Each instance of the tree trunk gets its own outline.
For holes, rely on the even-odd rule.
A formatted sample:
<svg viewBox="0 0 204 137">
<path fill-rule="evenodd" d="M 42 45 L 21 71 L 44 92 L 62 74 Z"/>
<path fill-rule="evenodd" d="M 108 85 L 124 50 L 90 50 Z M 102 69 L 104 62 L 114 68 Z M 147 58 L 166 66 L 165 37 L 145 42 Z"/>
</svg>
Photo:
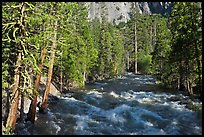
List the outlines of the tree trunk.
<svg viewBox="0 0 204 137">
<path fill-rule="evenodd" d="M 8 89 L 7 94 L 7 98 L 6 96 L 7 101 L 6 102 L 6 116 L 5 116 L 7 120 L 8 116 L 10 107 L 10 93 Z"/>
<path fill-rule="evenodd" d="M 152 26 L 150 24 L 150 42 L 152 47 L 151 48 L 153 51 L 150 52 L 152 52 L 155 50 L 153 49 L 153 45 L 152 34 Z"/>
<path fill-rule="evenodd" d="M 129 60 L 129 52 L 127 52 L 127 71 L 129 71 L 129 65 L 130 67 L 129 63 L 130 65 Z"/>
<path fill-rule="evenodd" d="M 63 76 L 62 63 L 62 53 L 61 53 L 60 60 L 61 58 L 60 67 L 60 92 L 62 95 L 63 83 Z M 61 52 L 62 52 L 64 52 L 62 50 L 61 48 Z"/>
<path fill-rule="evenodd" d="M 84 84 L 85 86 L 86 78 L 86 72 L 84 70 L 83 74 L 83 78 Z"/>
<path fill-rule="evenodd" d="M 185 72 L 184 65 L 184 61 L 181 61 L 180 67 L 179 70 L 180 77 L 180 81 L 179 84 L 180 82 L 179 89 L 181 91 L 186 91 L 185 80 L 186 82 L 185 78 L 185 74 L 184 70 Z"/>
<path fill-rule="evenodd" d="M 19 101 L 19 92 L 20 76 L 20 72 L 19 68 L 17 68 L 15 74 L 16 72 L 15 77 L 14 84 L 15 84 L 13 88 L 12 98 L 10 102 L 11 102 L 11 104 L 7 120 L 6 127 L 7 128 L 11 129 L 12 132 L 15 128 L 16 121 L 17 117 L 15 116 L 17 116 L 17 112 Z M 20 60 L 21 62 L 21 53 L 18 53 L 17 66 L 18 67 L 22 66 L 21 65 Z"/>
<path fill-rule="evenodd" d="M 160 73 L 164 73 L 162 71 L 162 67 L 163 63 L 161 59 L 159 61 L 159 69 Z M 160 75 L 160 79 L 162 82 L 162 75 Z"/>
<path fill-rule="evenodd" d="M 42 111 L 43 110 L 47 109 L 48 103 L 48 98 L 50 90 L 51 81 L 52 77 L 53 69 L 55 54 L 56 43 L 57 35 L 57 20 L 56 20 L 54 28 L 54 34 L 53 43 L 51 49 L 51 53 L 50 57 L 51 56 L 49 69 L 48 72 L 48 76 L 47 80 L 45 94 L 44 92 L 43 102 L 41 106 Z"/>
<path fill-rule="evenodd" d="M 115 64 L 114 67 L 114 71 L 117 79 L 118 77 L 118 68 L 117 70 L 118 67 L 117 66 L 119 65 Z"/>
<path fill-rule="evenodd" d="M 189 76 L 190 75 L 189 68 L 189 61 L 188 60 L 184 63 L 186 63 L 185 66 L 185 70 L 186 68 L 185 73 L 185 79 L 186 81 L 185 80 L 186 84 L 186 89 L 189 95 L 193 95 L 192 88 Z"/>
<path fill-rule="evenodd" d="M 180 88 L 180 79 L 178 77 L 177 84 L 177 90 L 181 89 Z"/>
<path fill-rule="evenodd" d="M 25 94 L 21 93 L 21 99 L 20 103 L 21 101 L 20 106 L 20 120 L 23 121 L 24 113 L 24 95 Z"/>
<path fill-rule="evenodd" d="M 187 81 L 187 85 L 188 93 L 191 95 L 193 95 L 192 85 L 190 81 Z"/>
<path fill-rule="evenodd" d="M 18 47 L 18 54 L 16 64 L 17 67 L 15 71 L 14 81 L 14 85 L 12 94 L 13 94 L 11 101 L 11 104 L 7 120 L 6 127 L 8 130 L 9 128 L 11 132 L 14 131 L 16 123 L 17 116 L 17 112 L 19 101 L 19 89 L 21 73 L 21 68 L 22 52 L 22 45 L 23 45 L 22 41 L 21 41 Z M 20 17 L 20 25 L 19 27 L 21 39 L 24 37 L 24 32 L 23 25 L 25 25 L 24 22 L 24 17 L 25 5 L 23 1 L 21 4 L 20 2 L 21 7 L 20 12 L 21 16 Z"/>
<path fill-rule="evenodd" d="M 180 77 L 180 83 L 179 90 L 182 91 L 186 91 L 185 84 L 185 79 L 183 74 L 181 74 Z"/>
<path fill-rule="evenodd" d="M 137 34 L 136 21 L 135 24 L 135 74 L 139 73 L 137 71 Z"/>
<path fill-rule="evenodd" d="M 60 91 L 62 95 L 62 90 L 63 82 L 62 80 L 63 76 L 62 78 L 63 73 L 62 75 L 62 68 L 60 71 Z"/>
<path fill-rule="evenodd" d="M 35 119 L 36 109 L 37 103 L 37 99 L 38 91 L 40 83 L 40 81 L 43 68 L 45 56 L 46 56 L 46 48 L 45 46 L 41 53 L 41 65 L 40 63 L 39 68 L 41 72 L 41 73 L 38 73 L 37 76 L 35 83 L 35 88 L 33 92 L 34 96 L 32 100 L 30 105 L 28 114 L 27 115 L 27 120 L 31 121 L 34 125 Z"/>
<path fill-rule="evenodd" d="M 155 22 L 153 28 L 152 32 L 153 30 L 152 41 L 152 48 L 155 49 L 156 41 L 156 23 Z"/>
</svg>

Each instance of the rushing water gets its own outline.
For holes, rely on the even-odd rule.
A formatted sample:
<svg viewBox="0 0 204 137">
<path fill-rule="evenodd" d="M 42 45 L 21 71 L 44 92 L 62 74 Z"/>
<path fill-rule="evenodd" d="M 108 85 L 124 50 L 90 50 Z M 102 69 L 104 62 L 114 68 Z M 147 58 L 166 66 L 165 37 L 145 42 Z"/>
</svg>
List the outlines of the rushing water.
<svg viewBox="0 0 204 137">
<path fill-rule="evenodd" d="M 134 75 L 129 73 L 120 78 L 97 82 L 91 85 L 87 86 L 84 90 L 68 93 L 59 98 L 59 100 L 50 102 L 49 106 L 49 110 L 47 114 L 37 114 L 37 119 L 34 127 L 32 126 L 23 129 L 19 134 L 49 134 L 68 135 L 72 134 L 79 135 L 105 134 L 114 135 L 120 134 L 135 135 L 164 135 L 168 134 L 173 135 L 202 135 L 202 109 L 196 112 L 188 109 L 180 100 L 176 100 L 175 97 L 186 100 L 190 100 L 191 103 L 198 107 L 202 108 L 202 103 L 198 101 L 192 101 L 188 97 L 181 94 L 173 94 L 169 92 L 157 92 L 141 90 L 147 85 L 155 85 L 155 81 L 152 77 L 143 75 Z"/>
</svg>

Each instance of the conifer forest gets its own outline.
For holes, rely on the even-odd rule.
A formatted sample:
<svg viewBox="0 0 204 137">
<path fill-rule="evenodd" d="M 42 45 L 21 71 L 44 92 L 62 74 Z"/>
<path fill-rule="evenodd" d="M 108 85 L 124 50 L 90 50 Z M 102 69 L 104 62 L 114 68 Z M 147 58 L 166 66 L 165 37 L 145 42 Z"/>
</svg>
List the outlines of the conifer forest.
<svg viewBox="0 0 204 137">
<path fill-rule="evenodd" d="M 108 20 L 108 8 L 106 2 L 95 2 L 101 5 L 99 10 L 101 14 L 94 18 L 90 18 L 89 7 L 86 2 L 2 2 L 2 134 L 21 135 L 93 135 L 162 135 L 202 135 L 202 102 L 203 98 L 202 89 L 202 2 L 173 2 L 170 13 L 159 14 L 161 13 L 142 14 L 134 2 L 129 2 L 128 21 Z M 116 11 L 124 10 L 116 6 Z"/>
</svg>

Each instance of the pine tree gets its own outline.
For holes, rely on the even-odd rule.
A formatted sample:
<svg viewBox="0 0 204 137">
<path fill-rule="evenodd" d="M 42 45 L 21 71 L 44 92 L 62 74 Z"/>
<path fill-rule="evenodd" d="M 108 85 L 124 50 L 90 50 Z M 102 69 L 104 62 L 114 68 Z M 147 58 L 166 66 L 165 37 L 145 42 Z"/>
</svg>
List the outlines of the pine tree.
<svg viewBox="0 0 204 137">
<path fill-rule="evenodd" d="M 133 2 L 132 5 L 131 9 L 132 17 L 133 24 L 134 28 L 134 73 L 137 74 L 138 72 L 138 30 L 137 32 L 138 28 L 138 24 L 139 12 L 137 7 L 136 6 L 136 2 Z"/>
<path fill-rule="evenodd" d="M 153 67 L 155 72 L 154 73 L 158 76 L 159 80 L 163 81 L 167 78 L 163 78 L 164 73 L 168 72 L 164 68 L 164 63 L 167 62 L 168 62 L 168 57 L 170 50 L 170 39 L 171 41 L 170 30 L 168 28 L 167 23 L 167 19 L 165 18 L 160 18 L 158 22 L 157 27 L 156 42 L 154 50 L 152 54 L 153 54 L 152 58 L 153 62 Z"/>
<path fill-rule="evenodd" d="M 63 8 L 64 3 L 52 3 L 50 12 L 51 24 L 51 25 L 53 29 L 52 45 L 51 49 L 50 58 L 50 64 L 48 72 L 46 87 L 46 89 L 43 97 L 43 101 L 40 107 L 40 108 L 43 112 L 46 108 L 47 110 L 48 104 L 48 97 L 49 95 L 51 82 L 53 73 L 53 69 L 55 57 L 55 53 L 57 45 L 57 40 L 58 42 L 57 35 L 58 23 L 60 20 L 59 21 L 60 16 L 59 11 L 60 13 L 60 8 Z"/>
<path fill-rule="evenodd" d="M 201 14 L 201 8 L 200 3 L 189 2 L 176 2 L 178 3 L 174 3 L 172 11 L 170 18 L 170 27 L 173 38 L 172 41 L 172 51 L 170 55 L 170 61 L 178 65 L 178 69 L 177 71 L 179 75 L 179 90 L 186 91 L 190 94 L 193 94 L 192 87 L 193 83 L 195 83 L 196 79 L 196 77 L 200 77 L 201 75 L 199 59 L 197 58 L 201 57 L 201 54 L 199 54 L 198 45 L 200 46 L 201 42 Z M 200 68 L 196 70 L 200 73 L 199 74 L 198 76 L 195 72 L 195 68 Z M 196 58 L 195 54 L 198 53 L 198 54 Z M 200 79 L 202 78 L 197 78 Z"/>
<path fill-rule="evenodd" d="M 24 101 L 24 95 L 28 96 L 32 96 L 32 92 L 33 86 L 31 78 L 32 77 L 31 75 L 33 71 L 38 71 L 39 69 L 37 66 L 36 59 L 34 56 L 33 51 L 36 51 L 36 46 L 34 46 L 30 43 L 32 34 L 28 27 L 29 14 L 32 12 L 33 8 L 32 4 L 25 2 L 17 3 L 19 2 L 16 2 L 12 3 L 3 3 L 3 45 L 6 44 L 12 47 L 12 45 L 15 49 L 17 49 L 12 52 L 18 56 L 13 56 L 12 58 L 3 56 L 9 60 L 16 65 L 11 67 L 11 71 L 10 76 L 15 78 L 14 79 L 9 82 L 10 85 L 12 81 L 13 83 L 11 87 L 13 91 L 11 99 L 11 104 L 10 109 L 7 120 L 6 127 L 7 129 L 12 131 L 15 129 L 15 125 L 17 117 L 17 110 L 19 102 L 20 96 L 21 94 L 21 107 L 20 118 L 22 118 Z"/>
<path fill-rule="evenodd" d="M 114 27 L 114 31 L 112 35 L 113 36 L 112 40 L 113 38 L 112 51 L 113 64 L 114 68 L 113 66 L 113 72 L 114 76 L 118 77 L 119 76 L 123 74 L 124 70 L 124 61 L 125 53 L 123 40 L 121 31 L 118 29 Z"/>
<path fill-rule="evenodd" d="M 41 52 L 40 59 L 38 59 L 39 65 L 39 72 L 37 72 L 36 77 L 35 83 L 35 87 L 33 90 L 33 95 L 31 99 L 31 103 L 29 109 L 29 111 L 27 115 L 27 120 L 31 121 L 33 124 L 35 121 L 36 110 L 37 104 L 37 96 L 39 95 L 38 91 L 40 84 L 41 77 L 43 73 L 44 62 L 46 55 L 47 49 L 49 42 L 49 36 L 48 29 L 45 28 L 46 24 L 48 24 L 49 21 L 46 14 L 47 14 L 43 8 L 46 6 L 45 3 L 33 3 L 34 5 L 34 11 L 35 15 L 32 16 L 29 23 L 31 26 L 30 30 L 31 29 L 33 29 L 32 27 L 37 26 L 41 24 L 43 24 L 41 28 L 37 30 L 36 32 L 34 28 L 34 36 L 32 37 L 31 38 L 31 42 L 35 45 L 39 45 L 39 48 Z M 39 14 L 43 15 L 40 19 L 38 15 Z M 35 56 L 38 57 L 38 54 Z"/>
</svg>

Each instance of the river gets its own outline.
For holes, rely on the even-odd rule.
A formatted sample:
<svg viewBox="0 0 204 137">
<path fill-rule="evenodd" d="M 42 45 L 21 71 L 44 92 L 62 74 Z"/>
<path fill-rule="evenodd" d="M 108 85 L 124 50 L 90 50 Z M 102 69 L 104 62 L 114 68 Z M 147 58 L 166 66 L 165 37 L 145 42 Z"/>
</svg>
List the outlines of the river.
<svg viewBox="0 0 204 137">
<path fill-rule="evenodd" d="M 127 73 L 121 78 L 99 81 L 88 85 L 83 89 L 69 92 L 60 97 L 59 100 L 50 101 L 47 114 L 41 114 L 37 113 L 37 118 L 35 125 L 27 124 L 26 127 L 18 131 L 18 134 L 51 135 L 72 135 L 70 134 L 79 135 L 202 135 L 202 103 L 198 100 L 192 100 L 188 97 L 178 92 L 172 92 L 158 91 L 152 87 L 156 86 L 156 82 L 153 77 L 144 75 L 135 75 L 131 73 Z M 182 100 L 187 101 L 200 109 L 196 111 L 191 110 L 186 107 L 186 103 L 181 103 Z"/>
</svg>

